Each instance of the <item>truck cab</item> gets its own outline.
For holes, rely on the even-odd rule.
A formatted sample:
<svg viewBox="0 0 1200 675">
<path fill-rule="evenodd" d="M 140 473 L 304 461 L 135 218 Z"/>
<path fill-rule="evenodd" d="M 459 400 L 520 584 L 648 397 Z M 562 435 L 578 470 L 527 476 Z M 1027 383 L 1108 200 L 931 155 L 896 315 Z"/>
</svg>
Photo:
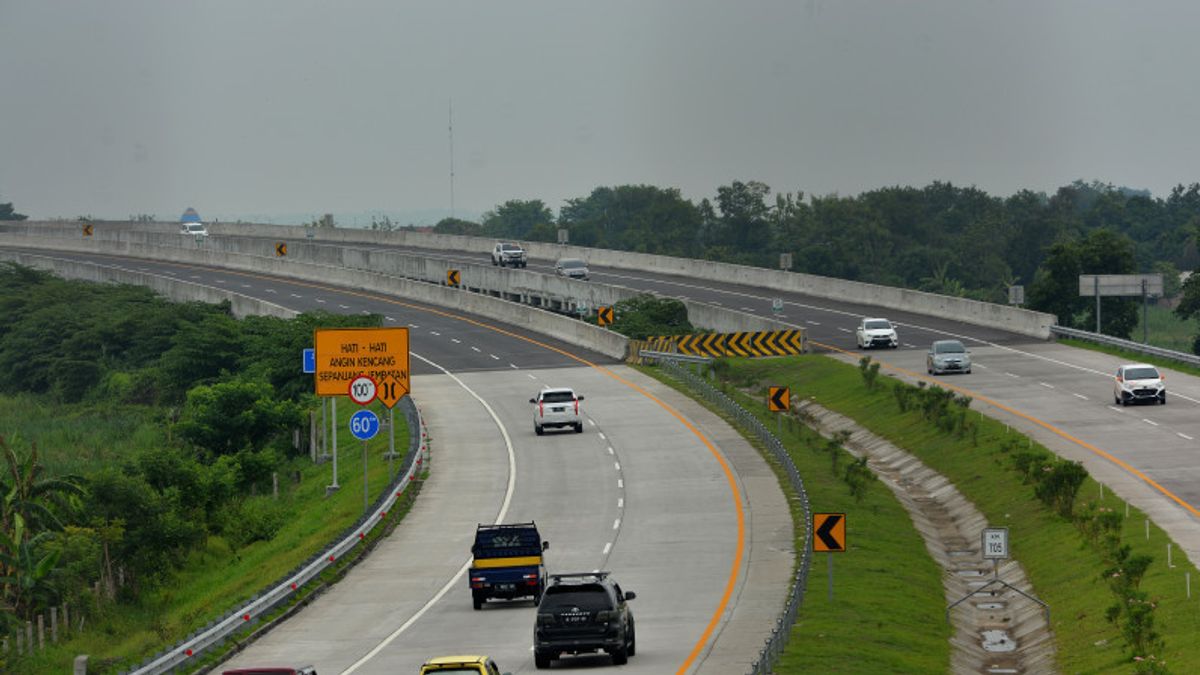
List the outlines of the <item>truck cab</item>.
<svg viewBox="0 0 1200 675">
<path fill-rule="evenodd" d="M 542 553 L 549 548 L 549 542 L 542 540 L 534 522 L 501 525 L 478 525 L 473 546 L 471 550 L 473 558 L 468 577 L 475 611 L 480 610 L 484 602 L 494 598 L 504 599 L 531 598 L 537 606 L 546 585 L 546 573 Z"/>
</svg>

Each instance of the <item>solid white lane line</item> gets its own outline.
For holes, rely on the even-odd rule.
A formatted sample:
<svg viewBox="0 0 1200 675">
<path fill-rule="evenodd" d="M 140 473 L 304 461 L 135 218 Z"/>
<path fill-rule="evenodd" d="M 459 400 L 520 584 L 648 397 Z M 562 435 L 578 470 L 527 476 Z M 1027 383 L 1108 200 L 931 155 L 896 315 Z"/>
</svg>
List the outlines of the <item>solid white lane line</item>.
<svg viewBox="0 0 1200 675">
<path fill-rule="evenodd" d="M 1082 400 L 1088 400 L 1090 399 L 1086 396 L 1078 393 L 1073 393 L 1073 397 L 1074 396 Z"/>
<path fill-rule="evenodd" d="M 1144 418 L 1142 418 L 1142 421 L 1153 426 L 1158 426 L 1160 425 L 1156 422 L 1152 420 Z"/>
<path fill-rule="evenodd" d="M 412 356 L 440 370 L 454 381 L 483 406 L 501 432 L 508 454 L 508 477 L 504 499 L 494 522 L 503 523 L 515 491 L 515 479 L 516 471 L 515 452 L 508 431 L 492 407 L 481 397 L 452 373 L 439 365 L 415 353 L 409 352 Z M 377 655 L 417 621 L 444 596 L 453 587 L 457 586 L 461 577 L 465 575 L 473 560 L 468 557 L 461 567 L 431 599 L 410 618 L 373 648 L 343 671 L 341 675 L 350 675 Z"/>
<path fill-rule="evenodd" d="M 1048 383 L 1044 382 L 1039 382 L 1039 385 L 1050 389 L 1054 389 L 1056 388 L 1052 385 Z"/>
</svg>

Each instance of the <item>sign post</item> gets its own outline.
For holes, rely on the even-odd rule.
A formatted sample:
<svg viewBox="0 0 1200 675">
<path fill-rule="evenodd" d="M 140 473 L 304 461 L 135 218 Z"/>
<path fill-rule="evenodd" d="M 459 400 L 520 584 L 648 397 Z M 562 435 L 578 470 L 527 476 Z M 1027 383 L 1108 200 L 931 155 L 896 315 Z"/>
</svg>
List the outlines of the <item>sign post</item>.
<svg viewBox="0 0 1200 675">
<path fill-rule="evenodd" d="M 832 552 L 846 552 L 846 513 L 813 513 L 813 552 L 827 552 L 828 576 L 828 601 L 833 602 L 833 561 Z"/>
<path fill-rule="evenodd" d="M 1143 300 L 1143 342 L 1147 342 L 1146 315 L 1148 311 L 1148 297 L 1162 297 L 1164 289 L 1163 277 L 1161 273 L 1143 275 L 1129 274 L 1079 274 L 1079 296 L 1084 297 L 1095 296 L 1096 333 L 1101 335 L 1101 297 L 1135 297 L 1140 295 Z"/>
<path fill-rule="evenodd" d="M 380 426 L 380 420 L 374 412 L 368 409 L 362 409 L 350 417 L 350 432 L 361 441 L 363 458 L 364 496 L 364 514 L 369 510 L 368 475 L 367 466 L 367 442 L 377 434 Z"/>
<path fill-rule="evenodd" d="M 778 413 L 790 411 L 790 391 L 789 387 L 772 386 L 769 389 L 768 407 L 770 411 Z M 782 436 L 782 415 L 777 416 L 777 436 Z"/>
</svg>

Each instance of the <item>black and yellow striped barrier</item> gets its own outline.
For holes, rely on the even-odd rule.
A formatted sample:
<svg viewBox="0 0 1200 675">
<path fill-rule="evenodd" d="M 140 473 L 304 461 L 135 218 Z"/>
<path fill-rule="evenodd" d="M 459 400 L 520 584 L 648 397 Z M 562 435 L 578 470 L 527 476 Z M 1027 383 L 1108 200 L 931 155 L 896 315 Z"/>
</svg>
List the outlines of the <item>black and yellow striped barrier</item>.
<svg viewBox="0 0 1200 675">
<path fill-rule="evenodd" d="M 719 357 L 753 357 L 784 356 L 804 353 L 806 346 L 806 334 L 801 328 L 792 330 L 694 334 L 671 336 L 654 336 L 646 340 L 646 348 L 656 351 L 671 352 L 694 356 Z"/>
</svg>

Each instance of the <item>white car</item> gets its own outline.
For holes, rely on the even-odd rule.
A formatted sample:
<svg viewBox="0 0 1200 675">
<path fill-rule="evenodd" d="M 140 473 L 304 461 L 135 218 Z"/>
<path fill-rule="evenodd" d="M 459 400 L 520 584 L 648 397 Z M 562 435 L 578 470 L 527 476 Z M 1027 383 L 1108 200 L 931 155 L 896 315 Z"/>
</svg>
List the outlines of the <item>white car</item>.
<svg viewBox="0 0 1200 675">
<path fill-rule="evenodd" d="M 1163 376 L 1155 366 L 1147 364 L 1127 364 L 1119 367 L 1115 375 L 1113 395 L 1115 404 L 1124 406 L 1134 403 L 1147 402 L 1161 404 L 1166 404 L 1166 389 Z"/>
<path fill-rule="evenodd" d="M 897 348 L 899 344 L 897 332 L 888 319 L 880 318 L 863 318 L 856 330 L 857 345 L 861 349 L 866 349 L 874 347 L 884 347 Z"/>
<path fill-rule="evenodd" d="M 576 258 L 562 258 L 557 261 L 555 267 L 555 271 L 558 276 L 562 276 L 570 278 L 585 280 L 589 279 L 589 271 L 587 265 L 583 260 Z"/>
<path fill-rule="evenodd" d="M 193 222 L 186 223 L 181 223 L 180 234 L 199 237 L 207 237 L 208 235 L 207 229 L 203 223 Z"/>
<path fill-rule="evenodd" d="M 582 433 L 583 429 L 580 413 L 580 402 L 584 400 L 584 396 L 578 396 L 571 388 L 543 388 L 534 398 L 528 399 L 533 406 L 533 413 L 534 430 L 537 435 L 543 435 L 545 429 L 569 427 L 573 428 L 576 433 Z"/>
</svg>

